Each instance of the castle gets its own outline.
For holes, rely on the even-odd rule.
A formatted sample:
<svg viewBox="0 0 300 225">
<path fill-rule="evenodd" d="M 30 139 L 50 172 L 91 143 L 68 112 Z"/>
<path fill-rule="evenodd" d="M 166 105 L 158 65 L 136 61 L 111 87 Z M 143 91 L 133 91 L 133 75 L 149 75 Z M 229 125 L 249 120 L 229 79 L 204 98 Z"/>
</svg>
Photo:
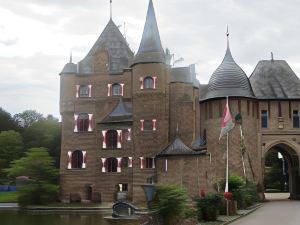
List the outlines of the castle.
<svg viewBox="0 0 300 225">
<path fill-rule="evenodd" d="M 161 42 L 152 0 L 150 0 L 142 38 L 138 51 L 134 54 L 116 25 L 111 19 L 94 45 L 85 58 L 75 65 L 71 60 L 67 63 L 60 74 L 60 110 L 62 118 L 62 138 L 60 171 L 61 183 L 61 197 L 63 201 L 69 201 L 72 194 L 77 194 L 85 201 L 113 202 L 120 199 L 137 203 L 145 201 L 145 194 L 141 186 L 147 184 L 167 185 L 172 184 L 186 188 L 190 197 L 198 195 L 200 190 L 207 192 L 215 192 L 217 188 L 215 184 L 225 177 L 226 157 L 226 138 L 219 139 L 223 111 L 228 97 L 232 118 L 237 117 L 235 128 L 229 132 L 229 174 L 236 174 L 258 183 L 263 194 L 264 160 L 267 152 L 274 149 L 280 152 L 288 163 L 289 187 L 292 198 L 298 198 L 300 190 L 299 173 L 300 135 L 299 121 L 300 101 L 300 80 L 284 60 L 263 60 L 258 63 L 249 79 L 245 73 L 233 59 L 228 43 L 224 59 L 212 75 L 208 84 L 200 84 L 196 77 L 195 65 L 177 68 L 170 65 L 171 56 L 168 50 L 164 51 Z"/>
</svg>

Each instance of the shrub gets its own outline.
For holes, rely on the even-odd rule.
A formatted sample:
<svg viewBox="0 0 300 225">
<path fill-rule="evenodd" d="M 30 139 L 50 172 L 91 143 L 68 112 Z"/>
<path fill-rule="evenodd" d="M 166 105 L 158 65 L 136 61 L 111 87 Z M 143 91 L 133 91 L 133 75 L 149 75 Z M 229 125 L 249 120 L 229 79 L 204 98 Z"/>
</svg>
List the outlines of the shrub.
<svg viewBox="0 0 300 225">
<path fill-rule="evenodd" d="M 170 185 L 172 186 L 160 186 L 156 187 L 156 195 L 153 201 L 149 203 L 149 208 L 158 212 L 163 218 L 165 223 L 163 224 L 170 224 L 170 221 L 174 219 L 176 217 L 184 217 L 183 213 L 187 207 L 187 194 L 185 190 L 179 187 Z"/>
<path fill-rule="evenodd" d="M 212 195 L 208 195 L 203 198 L 200 198 L 196 199 L 198 212 L 198 220 L 200 221 L 203 219 L 207 221 L 214 221 L 217 219 L 217 215 L 219 208 L 220 208 L 223 196 L 216 194 L 210 194 Z"/>
<path fill-rule="evenodd" d="M 188 219 L 189 218 L 193 218 L 197 217 L 198 212 L 196 208 L 190 207 L 188 207 L 184 212 L 184 218 Z"/>
<path fill-rule="evenodd" d="M 234 176 L 230 176 L 228 181 L 229 185 L 229 191 L 232 192 L 233 196 L 233 200 L 237 201 L 238 208 L 245 208 L 252 205 L 256 202 L 259 201 L 259 198 L 256 184 L 248 181 L 246 182 L 242 177 L 233 175 Z M 224 190 L 225 186 L 225 180 L 220 181 L 220 185 Z"/>
<path fill-rule="evenodd" d="M 229 176 L 228 181 L 229 187 L 229 191 L 231 192 L 236 189 L 238 189 L 243 186 L 246 182 L 245 181 L 242 177 L 234 175 L 230 175 L 232 176 Z M 226 180 L 224 179 L 220 181 L 220 185 L 223 191 L 225 188 L 225 184 Z"/>
</svg>

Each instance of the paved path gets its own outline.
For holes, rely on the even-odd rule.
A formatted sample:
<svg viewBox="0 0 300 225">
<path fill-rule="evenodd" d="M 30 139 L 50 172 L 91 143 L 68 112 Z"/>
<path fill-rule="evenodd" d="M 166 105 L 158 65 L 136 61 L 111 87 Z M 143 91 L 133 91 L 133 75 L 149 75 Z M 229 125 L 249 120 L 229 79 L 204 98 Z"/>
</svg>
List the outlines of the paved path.
<svg viewBox="0 0 300 225">
<path fill-rule="evenodd" d="M 272 201 L 264 203 L 262 207 L 250 214 L 230 224 L 233 225 L 300 225 L 300 201 L 280 200 L 282 201 Z"/>
</svg>

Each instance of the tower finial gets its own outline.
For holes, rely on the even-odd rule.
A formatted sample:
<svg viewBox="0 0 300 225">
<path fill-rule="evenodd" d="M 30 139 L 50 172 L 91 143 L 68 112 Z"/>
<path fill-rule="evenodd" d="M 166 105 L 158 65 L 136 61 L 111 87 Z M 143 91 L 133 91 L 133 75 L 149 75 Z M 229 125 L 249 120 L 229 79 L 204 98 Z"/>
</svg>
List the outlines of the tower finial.
<svg viewBox="0 0 300 225">
<path fill-rule="evenodd" d="M 112 0 L 110 0 L 110 19 L 112 19 Z"/>
<path fill-rule="evenodd" d="M 179 129 L 179 125 L 177 120 L 176 134 L 178 137 Z"/>
<path fill-rule="evenodd" d="M 227 48 L 229 48 L 229 26 L 227 24 L 227 29 L 226 33 L 227 39 Z"/>
<path fill-rule="evenodd" d="M 274 61 L 274 55 L 272 51 L 271 54 L 271 61 Z"/>
<path fill-rule="evenodd" d="M 70 63 L 72 63 L 72 51 L 71 49 L 70 56 Z"/>
</svg>

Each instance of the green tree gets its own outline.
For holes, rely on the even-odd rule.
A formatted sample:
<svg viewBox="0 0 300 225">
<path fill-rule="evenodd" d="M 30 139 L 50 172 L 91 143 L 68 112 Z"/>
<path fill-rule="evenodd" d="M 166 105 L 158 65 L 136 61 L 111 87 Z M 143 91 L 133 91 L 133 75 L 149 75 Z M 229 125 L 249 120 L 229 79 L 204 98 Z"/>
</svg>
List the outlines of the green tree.
<svg viewBox="0 0 300 225">
<path fill-rule="evenodd" d="M 155 198 L 149 205 L 150 209 L 160 212 L 158 213 L 163 217 L 164 221 L 164 224 L 171 224 L 173 219 L 177 217 L 183 217 L 183 212 L 184 214 L 186 207 L 187 209 L 187 194 L 185 190 L 181 188 L 176 186 L 171 185 L 169 186 L 158 186 L 156 189 L 156 194 Z"/>
<path fill-rule="evenodd" d="M 21 157 L 24 153 L 24 146 L 22 137 L 19 132 L 14 131 L 10 130 L 12 131 L 4 131 L 0 132 L 0 178 L 5 179 L 3 178 L 6 178 L 4 171 L 2 170 L 9 167 L 10 162 Z"/>
<path fill-rule="evenodd" d="M 19 129 L 18 125 L 15 121 L 11 116 L 12 115 L 0 107 L 0 132 L 3 131 L 13 130 L 17 130 Z"/>
<path fill-rule="evenodd" d="M 271 151 L 266 155 L 265 164 L 265 171 L 264 182 L 266 191 L 284 191 L 285 189 L 285 182 L 288 183 L 287 177 L 283 172 L 283 166 L 286 167 L 285 163 L 282 158 L 278 158 L 278 152 L 274 150 L 275 151 Z"/>
<path fill-rule="evenodd" d="M 59 123 L 58 119 L 54 118 L 52 115 L 48 115 L 46 119 L 41 120 L 34 122 L 33 122 L 31 126 L 24 129 L 23 136 L 26 148 L 29 149 L 29 148 L 44 147 L 48 149 L 51 156 L 54 157 L 55 163 L 55 165 L 58 169 L 59 165 L 60 158 L 61 136 L 61 123 Z"/>
<path fill-rule="evenodd" d="M 49 154 L 47 148 L 32 148 L 27 151 L 25 156 L 12 162 L 10 168 L 6 170 L 9 177 L 15 178 L 19 176 L 26 176 L 30 179 L 28 183 L 26 183 L 22 189 L 18 200 L 21 206 L 25 206 L 31 204 L 46 204 L 53 201 L 57 200 L 58 188 L 58 170 L 54 166 L 54 160 Z"/>
<path fill-rule="evenodd" d="M 34 122 L 44 119 L 43 115 L 34 110 L 25 110 L 24 112 L 17 114 L 15 114 L 13 118 L 20 127 L 22 127 L 26 128 L 31 126 Z"/>
</svg>

